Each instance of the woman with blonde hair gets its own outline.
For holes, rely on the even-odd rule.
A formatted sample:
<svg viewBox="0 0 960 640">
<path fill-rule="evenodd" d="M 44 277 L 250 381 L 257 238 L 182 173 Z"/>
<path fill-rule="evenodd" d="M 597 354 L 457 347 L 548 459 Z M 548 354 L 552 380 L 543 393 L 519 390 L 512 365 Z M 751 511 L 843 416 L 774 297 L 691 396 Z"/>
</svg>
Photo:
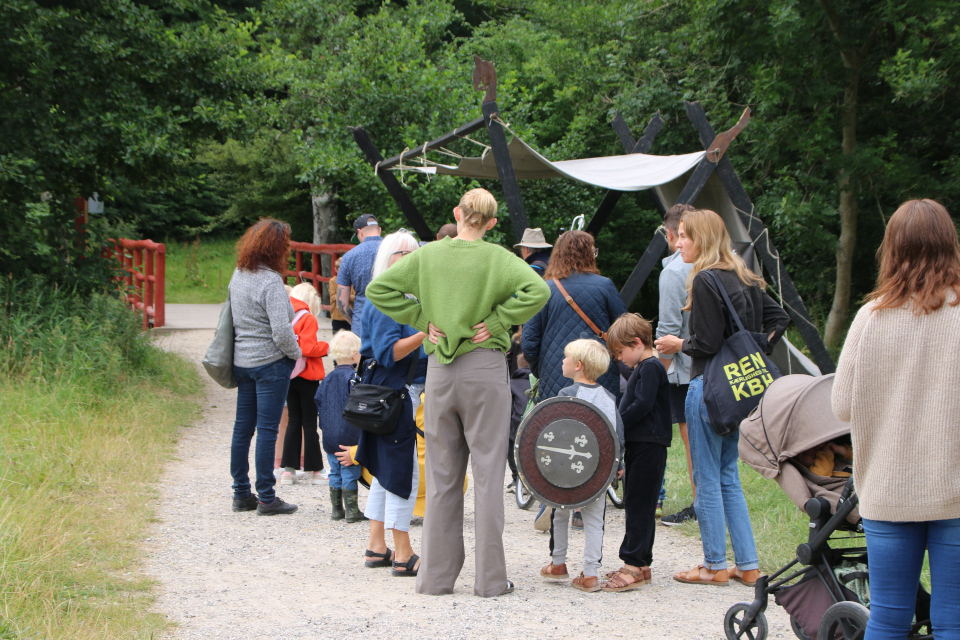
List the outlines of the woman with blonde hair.
<svg viewBox="0 0 960 640">
<path fill-rule="evenodd" d="M 688 281 L 689 298 L 686 307 L 690 312 L 690 337 L 686 339 L 671 335 L 660 337 L 655 343 L 660 353 L 671 354 L 680 351 L 691 356 L 691 378 L 685 405 L 695 485 L 697 490 L 694 506 L 700 527 L 704 559 L 702 564 L 688 571 L 676 573 L 674 579 L 683 583 L 727 585 L 730 578 L 752 586 L 759 576 L 759 564 L 748 511 L 740 482 L 737 464 L 739 431 L 723 437 L 715 432 L 703 401 L 704 387 L 703 373 L 706 364 L 732 333 L 724 302 L 709 272 L 717 276 L 746 330 L 766 336 L 759 346 L 769 353 L 789 324 L 789 316 L 763 290 L 765 284 L 762 278 L 751 272 L 742 259 L 733 252 L 729 235 L 722 218 L 711 210 L 696 210 L 683 213 L 678 229 L 678 248 L 684 262 L 693 264 Z M 732 573 L 728 571 L 726 557 L 726 531 L 730 533 L 736 566 Z"/>
<path fill-rule="evenodd" d="M 904 202 L 889 220 L 878 254 L 880 266 L 876 286 L 852 322 L 840 357 L 832 397 L 833 410 L 839 419 L 850 422 L 854 454 L 854 474 L 869 556 L 871 605 L 865 640 L 906 638 L 911 628 L 925 551 L 929 552 L 932 631 L 937 639 L 960 639 L 960 462 L 960 366 L 960 247 L 956 226 L 946 209 L 936 201 L 925 199 Z"/>
</svg>

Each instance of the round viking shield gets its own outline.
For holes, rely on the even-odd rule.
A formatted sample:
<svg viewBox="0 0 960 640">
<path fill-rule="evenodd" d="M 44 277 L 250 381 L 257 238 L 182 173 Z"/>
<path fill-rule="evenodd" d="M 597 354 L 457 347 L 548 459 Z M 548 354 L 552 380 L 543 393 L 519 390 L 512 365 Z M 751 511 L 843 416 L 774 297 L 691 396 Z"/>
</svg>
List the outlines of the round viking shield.
<svg viewBox="0 0 960 640">
<path fill-rule="evenodd" d="M 580 399 L 569 397 L 555 397 L 539 403 L 525 416 L 518 429 L 515 441 L 514 453 L 519 475 L 526 486 L 534 496 L 549 506 L 575 508 L 589 504 L 604 493 L 614 478 L 619 466 L 621 451 L 615 427 L 603 413 L 590 403 Z"/>
</svg>

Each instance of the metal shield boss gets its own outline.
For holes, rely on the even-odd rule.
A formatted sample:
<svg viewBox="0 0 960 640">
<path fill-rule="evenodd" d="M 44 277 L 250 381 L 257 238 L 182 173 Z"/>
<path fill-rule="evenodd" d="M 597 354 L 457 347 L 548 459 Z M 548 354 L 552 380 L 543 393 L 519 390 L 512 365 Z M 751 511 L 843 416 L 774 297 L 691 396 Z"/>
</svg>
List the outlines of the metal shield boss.
<svg viewBox="0 0 960 640">
<path fill-rule="evenodd" d="M 583 400 L 570 397 L 555 397 L 539 403 L 525 417 L 519 426 L 515 441 L 514 453 L 520 477 L 531 493 L 542 502 L 553 507 L 577 508 L 591 503 L 604 493 L 615 477 L 621 458 L 620 444 L 615 427 L 604 414 L 593 405 Z"/>
</svg>

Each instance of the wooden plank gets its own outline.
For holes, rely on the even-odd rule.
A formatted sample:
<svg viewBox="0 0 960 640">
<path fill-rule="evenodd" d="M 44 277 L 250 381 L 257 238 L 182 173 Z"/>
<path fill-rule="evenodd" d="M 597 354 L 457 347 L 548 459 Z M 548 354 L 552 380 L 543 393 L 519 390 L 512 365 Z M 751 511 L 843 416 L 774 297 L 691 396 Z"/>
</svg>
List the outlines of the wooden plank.
<svg viewBox="0 0 960 640">
<path fill-rule="evenodd" d="M 663 233 L 657 232 L 638 262 L 635 268 L 627 280 L 620 293 L 623 302 L 629 308 L 652 271 L 661 258 L 668 246 L 667 241 Z"/>
<path fill-rule="evenodd" d="M 485 126 L 485 121 L 482 116 L 456 129 L 452 132 L 439 137 L 430 141 L 424 145 L 421 145 L 385 160 L 381 160 L 377 171 L 382 171 L 401 164 L 401 160 L 409 160 L 423 155 L 424 149 L 425 145 L 428 149 L 434 149 L 445 146 L 455 141 L 462 136 L 465 136 Z"/>
<path fill-rule="evenodd" d="M 648 153 L 657 135 L 664 126 L 664 121 L 658 111 L 649 121 L 640 140 L 634 142 L 628 126 L 618 112 L 610 125 L 617 131 L 625 150 L 628 154 L 639 153 Z M 623 192 L 608 190 L 585 229 L 590 234 L 596 236 L 609 219 Z M 663 216 L 662 206 L 655 192 L 650 190 L 653 195 L 655 203 Z M 625 133 L 621 134 L 619 130 L 625 129 Z"/>
<path fill-rule="evenodd" d="M 429 227 L 421 214 L 393 173 L 389 171 L 378 171 L 377 174 L 390 194 L 393 198 L 411 226 L 416 232 L 421 240 L 428 241 L 435 239 L 436 235 Z M 369 163 L 373 166 L 384 159 L 370 137 L 363 127 L 349 127 L 357 144 L 364 153 Z"/>
<path fill-rule="evenodd" d="M 508 149 L 504 129 L 500 123 L 492 119 L 493 115 L 498 114 L 498 104 L 494 101 L 482 103 L 482 108 L 501 183 L 511 220 L 516 242 L 520 242 L 528 224 L 521 193 Z"/>
<path fill-rule="evenodd" d="M 766 271 L 767 280 L 774 289 L 781 293 L 786 310 L 790 315 L 809 349 L 813 360 L 824 374 L 834 372 L 836 367 L 805 305 L 782 262 L 766 228 L 755 214 L 753 205 L 726 154 L 717 165 L 717 174 L 738 212 L 752 239 L 756 242 L 755 250 L 760 257 Z M 707 120 L 705 112 L 699 102 L 685 102 L 688 117 L 696 129 L 705 150 L 717 136 Z"/>
</svg>

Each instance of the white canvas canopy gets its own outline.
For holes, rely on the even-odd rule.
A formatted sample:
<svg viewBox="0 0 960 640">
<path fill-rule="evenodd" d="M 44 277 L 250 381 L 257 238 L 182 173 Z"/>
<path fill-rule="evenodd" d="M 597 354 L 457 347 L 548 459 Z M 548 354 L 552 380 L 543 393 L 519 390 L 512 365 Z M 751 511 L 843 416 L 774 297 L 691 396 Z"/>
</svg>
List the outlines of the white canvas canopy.
<svg viewBox="0 0 960 640">
<path fill-rule="evenodd" d="M 688 154 L 664 156 L 641 154 L 634 154 L 580 159 L 552 162 L 537 152 L 515 135 L 507 145 L 517 179 L 537 179 L 566 178 L 590 185 L 618 191 L 641 191 L 671 182 L 694 168 L 705 155 L 704 151 Z M 480 157 L 463 157 L 457 166 L 440 164 L 431 166 L 404 166 L 401 170 L 432 174 L 447 175 L 471 178 L 499 180 L 499 172 L 493 154 L 486 152 Z"/>
<path fill-rule="evenodd" d="M 662 203 L 676 202 L 694 169 L 705 155 L 704 151 L 678 155 L 629 154 L 552 162 L 537 152 L 516 135 L 507 145 L 517 179 L 543 179 L 566 178 L 597 187 L 618 191 L 631 192 L 654 189 Z M 751 237 L 726 189 L 717 174 L 713 173 L 693 204 L 696 208 L 713 210 L 723 218 L 732 240 L 741 243 L 751 243 Z M 492 180 L 500 179 L 494 155 L 488 148 L 481 157 L 462 157 L 457 166 L 440 164 L 428 166 L 396 166 L 394 170 Z M 775 348 L 772 358 L 783 374 L 802 373 L 817 376 L 822 375 L 817 365 L 784 337 Z M 756 273 L 761 273 L 760 264 L 754 256 L 752 267 Z"/>
</svg>

